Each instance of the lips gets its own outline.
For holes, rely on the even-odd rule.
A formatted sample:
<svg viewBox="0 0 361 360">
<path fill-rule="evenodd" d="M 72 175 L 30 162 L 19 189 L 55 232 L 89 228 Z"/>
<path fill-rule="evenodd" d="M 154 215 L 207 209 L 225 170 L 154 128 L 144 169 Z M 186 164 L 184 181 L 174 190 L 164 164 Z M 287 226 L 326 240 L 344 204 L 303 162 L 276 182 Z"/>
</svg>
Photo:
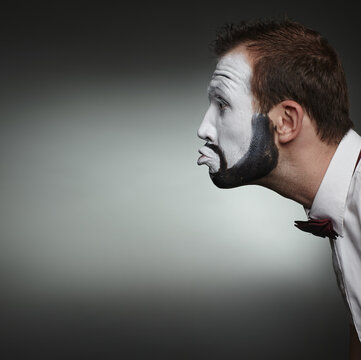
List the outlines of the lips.
<svg viewBox="0 0 361 360">
<path fill-rule="evenodd" d="M 202 155 L 197 159 L 197 164 L 200 165 L 207 163 L 212 158 L 214 158 L 216 154 L 215 153 L 213 150 L 206 146 L 203 146 L 198 152 Z"/>
<path fill-rule="evenodd" d="M 203 155 L 202 155 L 198 158 L 197 163 L 198 165 L 202 165 L 202 164 L 206 163 L 209 158 L 207 156 Z"/>
</svg>

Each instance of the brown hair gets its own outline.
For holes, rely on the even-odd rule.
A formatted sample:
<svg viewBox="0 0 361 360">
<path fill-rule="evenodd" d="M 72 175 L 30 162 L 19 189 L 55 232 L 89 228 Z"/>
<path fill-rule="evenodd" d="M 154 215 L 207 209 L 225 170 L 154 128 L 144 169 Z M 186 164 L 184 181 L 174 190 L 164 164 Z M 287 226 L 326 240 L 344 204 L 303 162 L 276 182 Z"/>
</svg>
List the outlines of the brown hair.
<svg viewBox="0 0 361 360">
<path fill-rule="evenodd" d="M 293 100 L 299 103 L 316 123 L 317 131 L 320 139 L 329 143 L 340 141 L 345 134 L 354 125 L 349 117 L 349 106 L 346 79 L 341 63 L 335 51 L 324 37 L 317 32 L 290 20 L 286 19 L 281 21 L 269 20 L 258 20 L 251 22 L 242 22 L 236 25 L 228 24 L 222 27 L 212 45 L 214 53 L 219 57 L 241 45 L 245 46 L 253 61 L 253 76 L 251 81 L 252 91 L 258 102 L 260 112 L 267 114 L 271 108 L 284 100 Z"/>
</svg>

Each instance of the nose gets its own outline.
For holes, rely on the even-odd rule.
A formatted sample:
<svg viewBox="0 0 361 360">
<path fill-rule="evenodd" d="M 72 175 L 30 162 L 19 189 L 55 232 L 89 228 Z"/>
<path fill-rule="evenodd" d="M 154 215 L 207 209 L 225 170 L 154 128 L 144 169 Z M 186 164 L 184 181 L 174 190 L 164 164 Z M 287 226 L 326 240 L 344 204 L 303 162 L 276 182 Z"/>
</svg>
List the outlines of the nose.
<svg viewBox="0 0 361 360">
<path fill-rule="evenodd" d="M 211 112 L 211 108 L 209 108 L 205 115 L 197 133 L 198 137 L 204 140 L 211 142 L 215 142 L 216 136 L 216 130 L 213 123 L 212 122 Z"/>
</svg>

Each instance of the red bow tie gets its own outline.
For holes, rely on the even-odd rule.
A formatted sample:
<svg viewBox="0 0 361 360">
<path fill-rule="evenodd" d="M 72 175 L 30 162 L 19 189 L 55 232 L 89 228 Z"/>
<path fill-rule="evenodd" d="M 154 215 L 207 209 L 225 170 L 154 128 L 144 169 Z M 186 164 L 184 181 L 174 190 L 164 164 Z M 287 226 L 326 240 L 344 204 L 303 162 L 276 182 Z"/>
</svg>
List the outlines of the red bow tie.
<svg viewBox="0 0 361 360">
<path fill-rule="evenodd" d="M 312 218 L 307 221 L 295 221 L 295 226 L 299 229 L 303 231 L 312 233 L 314 235 L 322 237 L 328 237 L 333 240 L 337 239 L 338 234 L 334 231 L 332 223 L 330 219 L 312 219 Z"/>
<path fill-rule="evenodd" d="M 330 219 L 313 219 L 311 218 L 307 221 L 295 221 L 295 226 L 299 229 L 303 231 L 312 233 L 314 235 L 322 237 L 328 237 L 332 240 L 335 240 L 337 238 L 338 234 L 334 231 L 332 223 Z M 355 171 L 358 164 L 361 158 L 361 151 L 360 151 L 354 170 Z"/>
</svg>

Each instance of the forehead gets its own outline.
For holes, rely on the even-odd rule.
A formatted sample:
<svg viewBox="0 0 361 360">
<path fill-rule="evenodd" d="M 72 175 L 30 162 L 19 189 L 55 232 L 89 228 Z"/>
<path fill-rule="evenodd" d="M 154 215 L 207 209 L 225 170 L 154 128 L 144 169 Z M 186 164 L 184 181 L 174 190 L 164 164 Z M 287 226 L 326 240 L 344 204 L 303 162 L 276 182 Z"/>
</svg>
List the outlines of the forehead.
<svg viewBox="0 0 361 360">
<path fill-rule="evenodd" d="M 227 88 L 233 88 L 238 86 L 241 84 L 247 84 L 247 88 L 252 74 L 252 70 L 247 60 L 245 55 L 241 53 L 231 53 L 223 56 L 217 64 L 216 68 L 214 72 L 211 80 L 210 87 L 222 85 Z"/>
</svg>

